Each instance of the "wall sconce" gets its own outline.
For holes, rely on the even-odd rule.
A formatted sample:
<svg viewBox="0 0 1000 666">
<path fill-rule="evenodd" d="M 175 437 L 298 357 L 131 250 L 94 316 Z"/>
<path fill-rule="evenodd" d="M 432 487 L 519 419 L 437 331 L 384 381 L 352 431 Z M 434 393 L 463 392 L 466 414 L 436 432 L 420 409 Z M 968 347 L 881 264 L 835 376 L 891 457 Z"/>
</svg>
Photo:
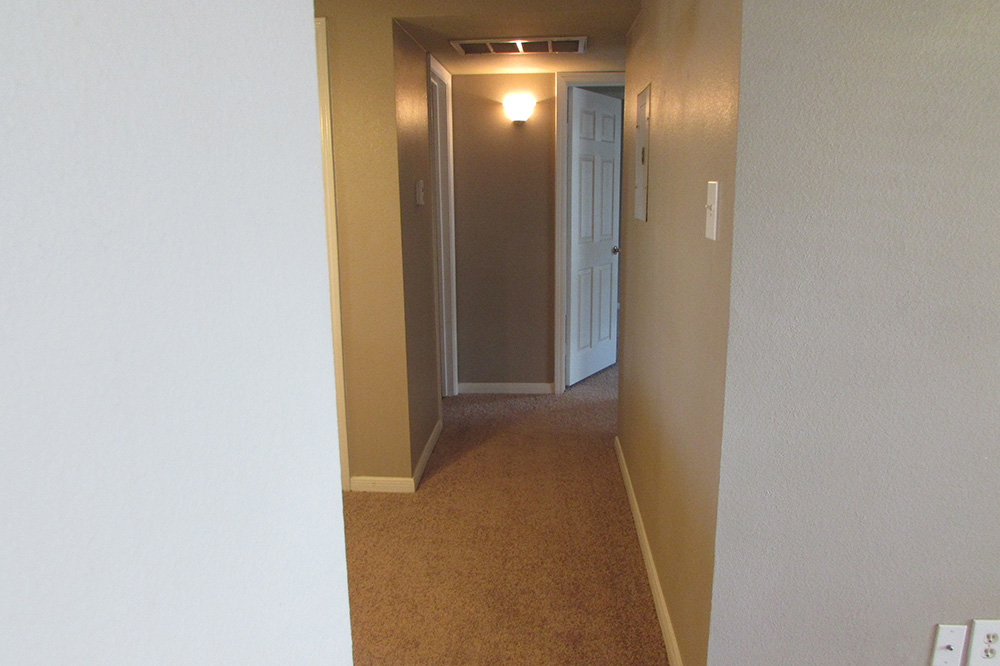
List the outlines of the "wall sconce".
<svg viewBox="0 0 1000 666">
<path fill-rule="evenodd" d="M 525 93 L 508 94 L 503 100 L 503 104 L 505 112 L 509 119 L 516 123 L 524 123 L 531 115 L 537 102 L 532 95 Z"/>
</svg>

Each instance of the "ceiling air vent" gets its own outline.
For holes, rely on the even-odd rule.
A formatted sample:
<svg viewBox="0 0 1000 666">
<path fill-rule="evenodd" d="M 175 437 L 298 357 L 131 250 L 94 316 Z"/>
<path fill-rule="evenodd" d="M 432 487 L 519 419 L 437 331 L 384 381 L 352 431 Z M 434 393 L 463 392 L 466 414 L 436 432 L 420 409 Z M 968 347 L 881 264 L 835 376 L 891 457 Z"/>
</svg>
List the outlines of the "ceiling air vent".
<svg viewBox="0 0 1000 666">
<path fill-rule="evenodd" d="M 512 55 L 558 53 L 585 53 L 587 45 L 587 37 L 553 37 L 551 38 L 500 39 L 451 40 L 451 44 L 463 55 L 478 55 L 483 54 Z"/>
</svg>

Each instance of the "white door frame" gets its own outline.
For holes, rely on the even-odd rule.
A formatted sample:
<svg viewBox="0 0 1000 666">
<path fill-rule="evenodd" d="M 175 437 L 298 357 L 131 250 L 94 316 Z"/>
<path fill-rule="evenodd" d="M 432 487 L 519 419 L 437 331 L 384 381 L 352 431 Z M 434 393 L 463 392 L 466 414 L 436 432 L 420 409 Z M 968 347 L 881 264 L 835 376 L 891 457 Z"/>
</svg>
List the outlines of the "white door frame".
<svg viewBox="0 0 1000 666">
<path fill-rule="evenodd" d="M 430 71 L 429 92 L 440 86 L 444 93 L 444 105 L 433 93 L 430 103 L 435 106 L 436 127 L 432 128 L 435 140 L 431 147 L 435 177 L 434 208 L 435 260 L 436 265 L 438 321 L 441 380 L 441 391 L 443 396 L 453 396 L 458 394 L 458 368 L 456 295 L 453 142 L 452 93 L 451 75 L 435 57 L 429 56 Z"/>
<path fill-rule="evenodd" d="M 326 18 L 315 18 L 321 144 L 322 150 L 322 167 L 325 201 L 327 246 L 328 252 L 333 344 L 336 400 L 342 490 L 350 490 L 350 478 L 347 432 L 347 424 L 343 359 L 343 349 L 337 228 L 332 131 L 331 95 L 329 76 L 328 36 Z"/>
<path fill-rule="evenodd" d="M 557 108 L 556 129 L 557 148 L 556 173 L 555 268 L 555 279 L 554 392 L 561 395 L 567 386 L 567 372 L 566 353 L 567 345 L 568 241 L 569 226 L 567 221 L 569 193 L 568 171 L 569 167 L 569 90 L 573 87 L 616 87 L 625 85 L 625 72 L 580 72 L 576 73 L 558 73 L 556 80 L 556 104 Z"/>
</svg>

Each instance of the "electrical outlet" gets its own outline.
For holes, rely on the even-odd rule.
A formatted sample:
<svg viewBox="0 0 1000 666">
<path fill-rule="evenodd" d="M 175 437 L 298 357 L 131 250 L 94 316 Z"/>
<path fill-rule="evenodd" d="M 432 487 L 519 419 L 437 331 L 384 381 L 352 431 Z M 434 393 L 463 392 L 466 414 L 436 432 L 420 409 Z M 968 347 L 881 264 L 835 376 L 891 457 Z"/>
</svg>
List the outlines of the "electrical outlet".
<svg viewBox="0 0 1000 666">
<path fill-rule="evenodd" d="M 972 632 L 969 644 L 969 657 L 968 666 L 1000 666 L 1000 620 L 974 620 L 972 624 Z"/>
<path fill-rule="evenodd" d="M 937 625 L 937 632 L 931 660 L 931 666 L 962 666 L 968 625 L 942 625 Z"/>
</svg>

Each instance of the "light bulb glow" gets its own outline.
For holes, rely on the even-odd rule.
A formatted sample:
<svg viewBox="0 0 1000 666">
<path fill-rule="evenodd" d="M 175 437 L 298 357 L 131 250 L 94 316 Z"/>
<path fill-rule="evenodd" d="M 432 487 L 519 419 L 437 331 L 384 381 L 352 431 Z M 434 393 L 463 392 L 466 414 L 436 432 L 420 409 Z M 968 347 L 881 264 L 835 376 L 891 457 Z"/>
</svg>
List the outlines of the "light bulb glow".
<svg viewBox="0 0 1000 666">
<path fill-rule="evenodd" d="M 509 119 L 515 122 L 524 122 L 531 116 L 536 103 L 535 99 L 532 95 L 525 93 L 508 94 L 504 99 L 503 104 L 506 115 Z"/>
</svg>

